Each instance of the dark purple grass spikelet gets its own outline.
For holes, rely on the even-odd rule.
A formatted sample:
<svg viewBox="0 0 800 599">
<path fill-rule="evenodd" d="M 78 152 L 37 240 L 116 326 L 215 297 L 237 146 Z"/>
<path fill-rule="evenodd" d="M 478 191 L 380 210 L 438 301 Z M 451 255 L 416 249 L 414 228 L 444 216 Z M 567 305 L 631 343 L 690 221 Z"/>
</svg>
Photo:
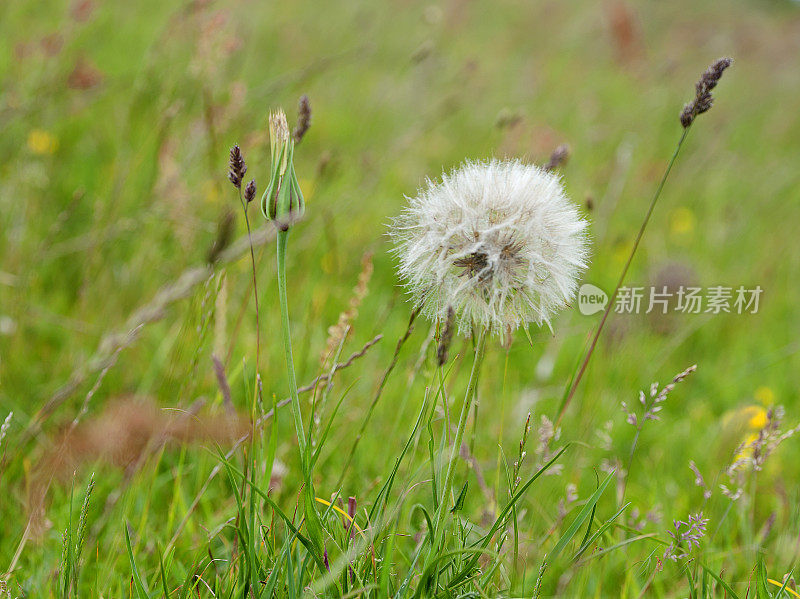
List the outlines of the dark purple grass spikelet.
<svg viewBox="0 0 800 599">
<path fill-rule="evenodd" d="M 256 183 L 253 178 L 246 186 L 244 192 L 244 197 L 245 201 L 249 204 L 256 196 L 257 188 Z"/>
<path fill-rule="evenodd" d="M 308 96 L 304 94 L 299 100 L 297 122 L 292 134 L 293 139 L 296 144 L 300 142 L 310 127 L 311 119 L 311 108 Z"/>
<path fill-rule="evenodd" d="M 547 171 L 553 171 L 565 165 L 569 158 L 570 152 L 569 146 L 566 144 L 559 144 L 553 151 L 547 164 L 543 168 Z"/>
<path fill-rule="evenodd" d="M 713 104 L 713 98 L 711 91 L 715 88 L 721 77 L 725 69 L 729 67 L 732 63 L 732 58 L 725 57 L 717 60 L 703 73 L 700 79 L 696 84 L 696 95 L 694 99 L 685 106 L 680 116 L 680 122 L 684 128 L 688 128 L 693 122 L 698 115 L 708 111 Z"/>
<path fill-rule="evenodd" d="M 242 153 L 238 145 L 234 145 L 230 150 L 229 169 L 228 177 L 231 182 L 236 188 L 241 189 L 242 182 L 247 169 Z"/>
<path fill-rule="evenodd" d="M 447 317 L 444 326 L 442 330 L 439 343 L 437 349 L 437 365 L 440 367 L 444 365 L 448 359 L 449 350 L 453 337 L 455 326 L 455 312 L 451 305 L 449 308 L 448 306 Z"/>
</svg>

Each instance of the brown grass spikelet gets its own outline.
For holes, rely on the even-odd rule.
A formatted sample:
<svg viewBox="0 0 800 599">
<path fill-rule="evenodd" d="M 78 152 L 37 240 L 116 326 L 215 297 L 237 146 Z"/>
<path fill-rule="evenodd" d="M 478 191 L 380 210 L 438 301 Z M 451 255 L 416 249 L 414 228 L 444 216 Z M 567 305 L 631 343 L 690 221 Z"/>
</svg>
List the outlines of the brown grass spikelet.
<svg viewBox="0 0 800 599">
<path fill-rule="evenodd" d="M 298 105 L 298 115 L 296 125 L 292 133 L 293 140 L 296 144 L 300 143 L 310 127 L 311 123 L 311 106 L 308 96 L 304 94 L 300 97 Z"/>
<path fill-rule="evenodd" d="M 320 354 L 320 363 L 324 364 L 326 360 L 330 357 L 343 340 L 347 333 L 351 322 L 357 317 L 359 308 L 368 291 L 368 285 L 373 272 L 372 253 L 368 252 L 363 255 L 361 262 L 361 270 L 347 309 L 340 313 L 337 323 L 328 328 L 328 337 L 326 342 L 324 351 Z"/>
<path fill-rule="evenodd" d="M 447 362 L 450 347 L 455 329 L 455 312 L 451 305 L 447 311 L 447 316 L 443 325 L 438 346 L 437 347 L 437 365 L 441 367 Z"/>
<path fill-rule="evenodd" d="M 222 361 L 217 355 L 212 355 L 212 360 L 214 368 L 214 372 L 223 398 L 223 403 L 226 409 L 229 413 L 233 413 L 235 409 L 234 408 L 231 395 L 231 389 L 225 371 L 225 367 Z"/>
<path fill-rule="evenodd" d="M 247 167 L 239 145 L 236 144 L 230 148 L 229 163 L 229 170 L 228 177 L 231 183 L 237 188 L 241 188 L 244 177 L 247 171 Z"/>
<path fill-rule="evenodd" d="M 726 57 L 722 57 L 711 64 L 698 81 L 695 86 L 696 94 L 694 99 L 690 102 L 686 104 L 680 115 L 680 122 L 684 128 L 688 128 L 699 114 L 706 112 L 712 107 L 714 98 L 711 93 L 718 83 L 725 69 L 732 65 L 733 59 Z"/>
<path fill-rule="evenodd" d="M 252 202 L 255 197 L 257 190 L 257 186 L 255 180 L 256 179 L 252 179 L 246 186 L 243 193 L 244 200 L 248 203 Z"/>
<path fill-rule="evenodd" d="M 67 85 L 70 89 L 83 90 L 88 90 L 97 86 L 103 82 L 104 76 L 103 72 L 99 70 L 93 61 L 85 56 L 80 56 L 67 78 Z"/>
<path fill-rule="evenodd" d="M 552 152 L 548 162 L 543 168 L 547 171 L 553 171 L 566 165 L 570 155 L 570 149 L 568 144 L 560 144 Z"/>
</svg>

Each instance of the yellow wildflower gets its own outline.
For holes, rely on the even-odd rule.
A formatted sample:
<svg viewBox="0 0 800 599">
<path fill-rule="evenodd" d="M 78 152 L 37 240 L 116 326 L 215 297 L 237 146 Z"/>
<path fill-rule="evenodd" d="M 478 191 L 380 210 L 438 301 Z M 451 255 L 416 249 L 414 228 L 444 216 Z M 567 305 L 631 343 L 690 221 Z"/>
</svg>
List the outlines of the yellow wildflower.
<svg viewBox="0 0 800 599">
<path fill-rule="evenodd" d="M 53 154 L 58 149 L 58 140 L 53 134 L 41 129 L 35 129 L 29 132 L 27 140 L 27 146 L 32 153 L 39 155 Z"/>
<path fill-rule="evenodd" d="M 754 395 L 755 399 L 760 403 L 765 406 L 769 406 L 773 405 L 775 398 L 774 391 L 770 387 L 766 386 L 760 386 L 755 390 Z"/>
</svg>

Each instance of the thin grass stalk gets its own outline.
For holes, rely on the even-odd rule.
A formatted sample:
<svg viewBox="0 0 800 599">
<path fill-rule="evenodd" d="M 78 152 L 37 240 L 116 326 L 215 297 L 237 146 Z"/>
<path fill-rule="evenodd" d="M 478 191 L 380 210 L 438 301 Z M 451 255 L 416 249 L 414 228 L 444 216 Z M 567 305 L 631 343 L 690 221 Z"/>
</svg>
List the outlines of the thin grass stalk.
<svg viewBox="0 0 800 599">
<path fill-rule="evenodd" d="M 240 186 L 239 189 L 239 196 L 243 211 L 246 225 L 249 247 L 251 257 L 252 275 L 253 289 L 255 308 L 256 344 L 256 356 L 255 367 L 256 377 L 259 373 L 260 361 L 260 328 L 259 301 L 257 285 L 257 275 L 256 262 L 252 238 L 251 227 L 247 208 L 248 204 L 244 198 Z M 256 386 L 253 401 L 251 418 L 255 421 L 256 401 L 258 391 Z"/>
<path fill-rule="evenodd" d="M 239 197 L 245 220 L 251 261 L 253 292 L 255 307 L 256 344 L 255 371 L 255 381 L 250 409 L 251 432 L 250 439 L 249 455 L 244 455 L 245 476 L 248 476 L 248 470 L 252 470 L 252 476 L 255 484 L 256 472 L 256 435 L 257 409 L 259 396 L 260 380 L 259 368 L 260 364 L 260 324 L 256 261 L 248 212 L 248 204 L 242 193 L 242 186 L 238 185 Z M 255 531 L 256 526 L 255 517 L 255 496 L 251 489 L 250 494 L 250 519 L 251 531 Z M 243 483 L 242 493 L 248 492 Z"/>
<path fill-rule="evenodd" d="M 689 131 L 691 127 L 685 127 L 654 194 L 639 230 L 628 258 L 623 268 L 616 286 L 609 299 L 600 322 L 594 334 L 588 350 L 575 377 L 572 381 L 569 391 L 561 406 L 554 427 L 558 427 L 569 405 L 584 374 L 595 349 L 597 342 L 606 322 L 635 255 L 637 251 L 652 214 Z"/>
<path fill-rule="evenodd" d="M 335 488 L 340 487 L 343 481 L 347 471 L 356 452 L 358 446 L 369 423 L 375 408 L 381 396 L 390 375 L 398 363 L 400 352 L 413 331 L 415 319 L 421 311 L 421 307 L 417 307 L 411 313 L 407 327 L 404 333 L 399 339 L 396 345 L 392 359 L 389 365 L 385 370 L 366 415 L 359 429 L 359 431 L 348 454 Z"/>
</svg>

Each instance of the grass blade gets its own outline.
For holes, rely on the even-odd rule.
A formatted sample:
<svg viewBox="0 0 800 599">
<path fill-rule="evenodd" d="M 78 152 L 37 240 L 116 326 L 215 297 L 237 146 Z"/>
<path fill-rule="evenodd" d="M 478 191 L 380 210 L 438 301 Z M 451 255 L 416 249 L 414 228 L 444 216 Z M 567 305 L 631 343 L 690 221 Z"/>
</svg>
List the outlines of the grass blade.
<svg viewBox="0 0 800 599">
<path fill-rule="evenodd" d="M 590 498 L 576 518 L 549 554 L 549 561 L 553 563 L 564 548 L 572 539 L 582 525 L 593 511 L 602 494 L 610 482 L 615 472 L 614 470 L 608 474 L 606 478 Z"/>
<path fill-rule="evenodd" d="M 726 593 L 730 595 L 732 599 L 739 599 L 738 595 L 730 586 L 727 582 L 726 582 L 718 575 L 704 564 L 700 563 L 701 567 L 715 580 L 722 586 Z"/>
<path fill-rule="evenodd" d="M 149 592 L 144 582 L 140 576 L 136 566 L 131 544 L 127 520 L 123 525 L 127 551 L 132 571 L 132 576 L 137 592 L 137 594 L 140 599 L 149 599 Z"/>
</svg>

